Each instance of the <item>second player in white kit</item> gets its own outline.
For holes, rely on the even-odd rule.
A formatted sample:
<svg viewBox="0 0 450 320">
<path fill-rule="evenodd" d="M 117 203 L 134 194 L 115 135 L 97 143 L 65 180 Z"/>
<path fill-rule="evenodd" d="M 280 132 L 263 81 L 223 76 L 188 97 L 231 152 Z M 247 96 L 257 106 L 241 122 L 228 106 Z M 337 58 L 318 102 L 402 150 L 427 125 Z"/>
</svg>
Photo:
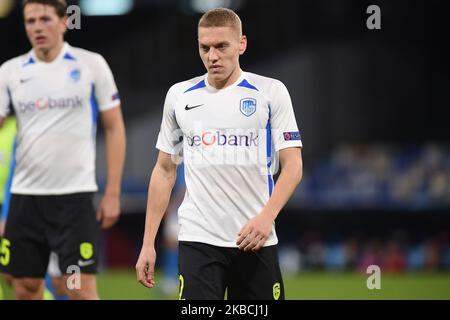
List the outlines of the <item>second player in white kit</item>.
<svg viewBox="0 0 450 320">
<path fill-rule="evenodd" d="M 120 106 L 118 91 L 109 67 L 102 56 L 82 49 L 72 47 L 66 42 L 58 56 L 51 64 L 39 61 L 33 51 L 5 63 L 0 69 L 0 116 L 6 116 L 10 102 L 14 105 L 19 129 L 17 135 L 16 164 L 11 192 L 21 194 L 64 194 L 76 192 L 93 192 L 98 190 L 95 180 L 95 140 L 98 113 Z"/>
<path fill-rule="evenodd" d="M 0 66 L 0 126 L 8 112 L 9 104 L 13 106 L 17 119 L 17 144 L 9 210 L 2 247 L 0 266 L 3 272 L 12 275 L 14 292 L 17 299 L 42 299 L 44 285 L 43 278 L 46 273 L 51 250 L 57 254 L 64 281 L 78 268 L 80 287 L 67 288 L 67 295 L 73 299 L 98 299 L 95 274 L 99 263 L 99 246 L 100 228 L 110 228 L 118 219 L 120 212 L 121 179 L 125 152 L 125 133 L 118 92 L 110 69 L 103 57 L 96 53 L 73 47 L 64 42 L 64 35 L 67 30 L 67 5 L 64 0 L 23 0 L 24 25 L 32 50 L 26 54 L 10 60 Z M 96 210 L 92 203 L 93 193 L 98 190 L 95 178 L 95 146 L 97 118 L 101 118 L 106 140 L 107 180 L 104 193 Z"/>
</svg>

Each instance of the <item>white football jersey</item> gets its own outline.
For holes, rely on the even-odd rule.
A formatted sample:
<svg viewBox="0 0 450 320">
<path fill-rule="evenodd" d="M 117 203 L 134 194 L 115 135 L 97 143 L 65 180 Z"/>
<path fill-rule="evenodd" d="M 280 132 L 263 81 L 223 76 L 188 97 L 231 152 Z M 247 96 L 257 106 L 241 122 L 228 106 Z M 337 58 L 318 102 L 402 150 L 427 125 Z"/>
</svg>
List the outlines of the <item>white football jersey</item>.
<svg viewBox="0 0 450 320">
<path fill-rule="evenodd" d="M 207 75 L 176 84 L 169 89 L 165 102 L 162 123 L 156 147 L 162 151 L 173 155 L 182 154 L 185 166 L 186 195 L 178 211 L 180 228 L 179 240 L 200 242 L 225 247 L 237 247 L 236 242 L 240 230 L 250 219 L 258 214 L 268 201 L 274 186 L 273 175 L 276 162 L 274 157 L 279 150 L 291 147 L 303 147 L 289 94 L 282 82 L 250 73 L 242 72 L 240 78 L 233 84 L 223 89 L 219 90 L 208 84 Z M 278 243 L 274 225 L 265 246 L 273 245 Z"/>
<path fill-rule="evenodd" d="M 61 52 L 55 60 L 49 63 L 38 60 L 33 50 L 26 54 L 8 61 L 0 67 L 0 117 L 8 114 L 8 107 L 11 102 L 16 112 L 18 130 L 17 137 L 16 162 L 11 191 L 18 194 L 45 195 L 54 195 L 78 192 L 92 192 L 98 190 L 95 178 L 95 140 L 98 111 L 103 111 L 119 106 L 120 102 L 118 93 L 111 70 L 102 56 L 82 49 L 72 47 L 66 42 Z"/>
</svg>

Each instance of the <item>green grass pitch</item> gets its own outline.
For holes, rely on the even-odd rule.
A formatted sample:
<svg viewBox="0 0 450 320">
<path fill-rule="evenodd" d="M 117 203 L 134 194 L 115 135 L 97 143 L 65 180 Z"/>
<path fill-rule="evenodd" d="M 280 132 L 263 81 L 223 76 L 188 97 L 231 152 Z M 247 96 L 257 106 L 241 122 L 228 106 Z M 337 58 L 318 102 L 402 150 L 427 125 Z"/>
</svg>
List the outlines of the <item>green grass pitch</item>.
<svg viewBox="0 0 450 320">
<path fill-rule="evenodd" d="M 286 298 L 292 300 L 317 299 L 331 299 L 335 300 L 362 299 L 450 299 L 450 273 L 421 273 L 381 274 L 381 289 L 369 290 L 366 285 L 368 275 L 356 273 L 307 272 L 294 276 L 284 276 Z M 115 299 L 150 300 L 177 299 L 177 295 L 165 296 L 158 288 L 147 289 L 137 283 L 135 274 L 133 270 L 110 270 L 100 274 L 98 278 L 98 286 L 101 299 Z M 11 290 L 3 286 L 4 298 L 11 299 Z M 161 279 L 161 275 L 157 274 L 157 286 Z"/>
</svg>

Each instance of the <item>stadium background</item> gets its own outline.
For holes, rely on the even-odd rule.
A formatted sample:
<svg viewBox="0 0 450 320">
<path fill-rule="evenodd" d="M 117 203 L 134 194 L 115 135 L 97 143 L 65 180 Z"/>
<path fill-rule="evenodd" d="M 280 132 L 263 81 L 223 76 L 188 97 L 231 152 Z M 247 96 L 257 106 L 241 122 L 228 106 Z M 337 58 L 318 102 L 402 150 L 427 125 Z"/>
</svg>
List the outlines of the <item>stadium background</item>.
<svg viewBox="0 0 450 320">
<path fill-rule="evenodd" d="M 448 8 L 443 1 L 375 1 L 325 0 L 315 1 L 225 0 L 224 3 L 237 10 L 243 21 L 244 32 L 249 38 L 248 50 L 241 60 L 242 69 L 282 80 L 290 91 L 304 143 L 304 179 L 277 222 L 281 258 L 288 299 L 365 299 L 450 298 L 450 129 L 448 124 L 449 52 L 447 44 L 449 25 Z M 103 258 L 99 284 L 101 296 L 108 299 L 162 299 L 176 297 L 142 288 L 135 280 L 134 267 L 141 246 L 148 179 L 157 154 L 155 148 L 165 93 L 172 84 L 205 73 L 197 52 L 196 29 L 200 6 L 218 4 L 222 1 L 178 0 L 130 0 L 131 7 L 124 6 L 125 0 L 117 1 L 125 10 L 121 15 L 104 15 L 87 10 L 98 1 L 67 1 L 82 6 L 81 30 L 70 30 L 66 38 L 71 44 L 101 53 L 110 64 L 120 91 L 127 130 L 128 146 L 123 189 L 123 214 L 117 226 L 103 234 L 102 244 Z M 19 1 L 0 0 L 0 62 L 28 51 L 29 47 L 23 28 Z M 382 290 L 369 290 L 366 286 L 366 266 L 378 264 L 382 272 Z M 381 9 L 381 30 L 368 30 L 366 7 L 376 3 Z M 98 180 L 101 187 L 105 180 L 104 144 L 100 130 L 98 144 Z M 100 1 L 100 9 L 105 10 L 116 1 Z"/>
</svg>

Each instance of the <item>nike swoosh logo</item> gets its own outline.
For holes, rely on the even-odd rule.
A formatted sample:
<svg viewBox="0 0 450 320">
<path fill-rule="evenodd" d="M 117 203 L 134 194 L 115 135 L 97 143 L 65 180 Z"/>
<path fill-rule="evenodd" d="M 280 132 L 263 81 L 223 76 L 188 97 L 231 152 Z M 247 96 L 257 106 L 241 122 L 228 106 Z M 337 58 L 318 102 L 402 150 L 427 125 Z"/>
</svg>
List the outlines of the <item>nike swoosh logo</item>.
<svg viewBox="0 0 450 320">
<path fill-rule="evenodd" d="M 84 261 L 80 259 L 79 261 L 78 259 L 78 265 L 81 267 L 85 267 L 91 265 L 95 263 L 95 260 L 91 259 L 91 260 Z"/>
<path fill-rule="evenodd" d="M 195 106 L 189 107 L 189 105 L 187 105 L 185 106 L 185 110 L 189 110 L 203 106 L 205 104 L 199 104 L 201 105 L 197 105 Z"/>
<path fill-rule="evenodd" d="M 34 78 L 29 78 L 25 79 L 20 79 L 20 83 L 22 84 L 30 81 Z"/>
</svg>

